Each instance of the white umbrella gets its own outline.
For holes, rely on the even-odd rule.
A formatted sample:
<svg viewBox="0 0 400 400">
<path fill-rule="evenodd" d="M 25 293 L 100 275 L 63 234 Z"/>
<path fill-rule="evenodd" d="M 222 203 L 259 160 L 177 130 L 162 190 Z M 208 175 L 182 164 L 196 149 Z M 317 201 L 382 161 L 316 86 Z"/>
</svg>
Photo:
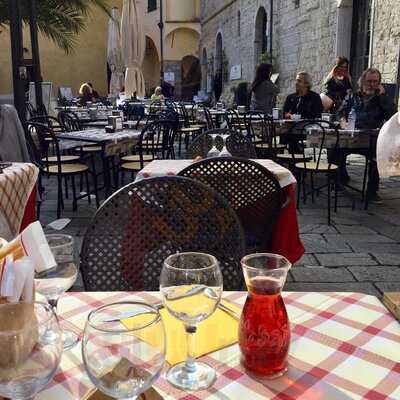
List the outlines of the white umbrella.
<svg viewBox="0 0 400 400">
<path fill-rule="evenodd" d="M 145 87 L 143 74 L 141 69 L 145 54 L 145 37 L 143 21 L 144 21 L 144 8 L 142 0 L 124 0 L 121 23 L 121 42 L 122 56 L 126 67 L 125 78 L 125 93 L 128 96 L 136 92 L 138 97 L 144 97 L 145 93 Z"/>
<path fill-rule="evenodd" d="M 122 59 L 120 33 L 120 21 L 121 17 L 118 8 L 113 8 L 111 13 L 111 17 L 109 21 L 108 30 L 108 35 L 107 58 L 108 63 L 111 70 L 110 91 L 111 94 L 116 94 L 122 91 L 124 84 L 124 77 L 125 67 Z"/>
</svg>

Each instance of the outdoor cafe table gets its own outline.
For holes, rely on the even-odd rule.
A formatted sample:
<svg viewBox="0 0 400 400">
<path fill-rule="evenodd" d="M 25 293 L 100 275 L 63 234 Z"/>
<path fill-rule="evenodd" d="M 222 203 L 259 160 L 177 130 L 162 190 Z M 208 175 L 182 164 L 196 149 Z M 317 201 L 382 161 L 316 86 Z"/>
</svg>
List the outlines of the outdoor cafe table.
<svg viewBox="0 0 400 400">
<path fill-rule="evenodd" d="M 173 388 L 165 379 L 166 366 L 161 376 L 155 383 L 154 388 L 167 400 L 223 400 L 253 400 L 280 399 L 293 400 L 400 399 L 400 325 L 385 308 L 376 297 L 358 293 L 309 293 L 289 292 L 283 294 L 291 325 L 291 342 L 288 371 L 283 377 L 261 383 L 249 377 L 241 365 L 239 348 L 237 344 L 203 356 L 201 360 L 210 364 L 216 369 L 217 379 L 211 388 L 198 392 L 186 393 Z M 81 336 L 89 311 L 109 303 L 125 301 L 144 301 L 150 303 L 160 303 L 160 294 L 155 292 L 128 293 L 124 292 L 77 292 L 64 295 L 59 303 L 59 314 L 61 322 Z M 80 344 L 63 354 L 60 367 L 52 381 L 35 399 L 40 400 L 81 400 L 93 387 L 83 367 Z M 224 292 L 224 298 L 239 305 L 244 304 L 246 292 Z"/>
<path fill-rule="evenodd" d="M 280 212 L 274 227 L 272 235 L 271 252 L 283 255 L 293 263 L 297 262 L 304 253 L 304 248 L 299 236 L 299 230 L 297 217 L 295 196 L 296 190 L 296 180 L 291 172 L 287 169 L 269 159 L 258 159 L 254 161 L 260 164 L 275 174 L 286 196 L 286 200 Z M 137 175 L 136 180 L 140 180 L 144 178 L 156 177 L 170 175 L 176 175 L 185 168 L 191 164 L 194 160 L 154 160 L 144 167 Z"/>
<path fill-rule="evenodd" d="M 112 133 L 107 133 L 104 129 L 96 128 L 79 131 L 65 132 L 56 135 L 60 139 L 70 140 L 78 142 L 85 142 L 86 146 L 89 143 L 95 144 L 101 146 L 105 191 L 107 196 L 111 194 L 111 181 L 109 163 L 109 157 L 125 152 L 128 152 L 132 146 L 133 146 L 138 142 L 141 132 L 137 130 L 130 130 L 126 129 Z"/>
<path fill-rule="evenodd" d="M 36 220 L 36 214 L 35 210 L 36 204 L 36 184 L 39 171 L 37 167 L 29 163 L 14 163 L 9 167 L 4 169 L 0 176 L 0 237 L 9 240 L 13 239 L 16 235 L 28 225 Z"/>
</svg>

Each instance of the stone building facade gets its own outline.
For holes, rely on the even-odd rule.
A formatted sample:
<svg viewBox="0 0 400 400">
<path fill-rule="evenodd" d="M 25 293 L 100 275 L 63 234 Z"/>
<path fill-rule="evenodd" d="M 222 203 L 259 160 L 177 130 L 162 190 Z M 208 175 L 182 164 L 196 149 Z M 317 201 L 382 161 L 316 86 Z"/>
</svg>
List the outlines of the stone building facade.
<svg viewBox="0 0 400 400">
<path fill-rule="evenodd" d="M 400 2 L 396 0 L 203 0 L 201 6 L 201 19 L 202 31 L 200 52 L 203 72 L 202 91 L 210 92 L 218 70 L 222 70 L 224 93 L 225 98 L 229 97 L 230 89 L 240 81 L 252 82 L 257 64 L 263 60 L 272 60 L 275 72 L 279 74 L 277 82 L 280 89 L 279 103 L 293 90 L 296 73 L 302 70 L 309 72 L 313 78 L 315 91 L 319 92 L 323 90 L 323 81 L 335 61 L 336 56 L 347 56 L 351 61 L 353 75 L 357 75 L 370 64 L 382 70 L 384 83 L 396 83 L 398 79 L 400 39 Z"/>
</svg>

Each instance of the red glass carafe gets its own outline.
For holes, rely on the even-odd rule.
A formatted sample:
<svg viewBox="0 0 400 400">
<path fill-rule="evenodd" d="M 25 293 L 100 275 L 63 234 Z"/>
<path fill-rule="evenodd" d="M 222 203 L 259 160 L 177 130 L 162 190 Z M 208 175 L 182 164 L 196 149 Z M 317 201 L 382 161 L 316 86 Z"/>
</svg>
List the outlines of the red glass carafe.
<svg viewBox="0 0 400 400">
<path fill-rule="evenodd" d="M 241 362 L 249 374 L 261 379 L 272 379 L 283 375 L 287 369 L 287 360 L 290 344 L 290 327 L 287 313 L 281 292 L 291 265 L 287 259 L 279 255 L 258 253 L 244 257 L 241 262 L 246 283 L 248 290 L 248 294 L 239 325 L 239 344 L 241 351 Z"/>
</svg>

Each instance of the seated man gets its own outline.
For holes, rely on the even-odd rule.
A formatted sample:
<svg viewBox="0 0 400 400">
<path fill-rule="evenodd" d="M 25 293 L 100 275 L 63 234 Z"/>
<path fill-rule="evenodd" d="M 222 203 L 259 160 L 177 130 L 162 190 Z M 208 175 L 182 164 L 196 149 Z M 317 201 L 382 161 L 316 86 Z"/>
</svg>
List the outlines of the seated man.
<svg viewBox="0 0 400 400">
<path fill-rule="evenodd" d="M 311 90 L 312 82 L 310 75 L 306 72 L 299 72 L 296 77 L 295 86 L 296 84 L 296 92 L 287 96 L 283 110 L 285 118 L 290 119 L 293 114 L 300 114 L 302 119 L 315 119 L 320 118 L 323 110 L 322 102 L 319 94 Z"/>
<path fill-rule="evenodd" d="M 285 119 L 291 119 L 293 114 L 301 115 L 301 119 L 319 119 L 323 110 L 322 102 L 319 94 L 311 90 L 312 84 L 311 76 L 306 72 L 299 72 L 296 77 L 295 85 L 296 89 L 296 92 L 287 96 L 284 106 L 283 111 Z M 290 153 L 299 153 L 301 152 L 299 147 L 298 140 L 305 139 L 305 136 L 299 136 L 295 137 L 290 135 L 281 136 L 280 143 L 284 144 L 288 144 Z"/>
<path fill-rule="evenodd" d="M 395 112 L 395 107 L 388 96 L 385 94 L 385 90 L 381 83 L 381 75 L 380 71 L 374 68 L 369 68 L 362 73 L 358 83 L 359 91 L 346 97 L 339 112 L 342 115 L 347 118 L 352 109 L 356 114 L 355 128 L 359 129 L 379 129 Z M 335 155 L 330 155 L 332 161 L 338 163 L 340 168 L 340 175 L 342 182 L 347 182 L 349 179 L 346 169 L 346 159 L 347 155 L 354 153 L 368 156 L 370 150 L 372 150 L 368 181 L 367 194 L 369 200 L 378 203 L 382 202 L 377 193 L 379 186 L 379 175 L 376 162 L 376 147 L 370 149 L 342 149 Z"/>
</svg>

